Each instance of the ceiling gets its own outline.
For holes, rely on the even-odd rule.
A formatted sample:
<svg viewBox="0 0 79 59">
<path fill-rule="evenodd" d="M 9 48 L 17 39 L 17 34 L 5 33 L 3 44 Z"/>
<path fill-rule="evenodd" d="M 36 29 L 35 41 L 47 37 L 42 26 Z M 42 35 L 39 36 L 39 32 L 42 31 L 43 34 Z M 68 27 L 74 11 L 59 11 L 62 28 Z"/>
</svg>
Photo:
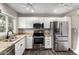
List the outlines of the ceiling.
<svg viewBox="0 0 79 59">
<path fill-rule="evenodd" d="M 23 15 L 31 15 L 36 14 L 37 16 L 37 14 L 41 15 L 45 14 L 43 15 L 50 15 L 59 16 L 62 15 L 60 16 L 66 15 L 66 14 L 75 10 L 79 8 L 79 4 L 77 3 L 29 3 L 31 5 L 28 5 L 28 3 L 8 3 L 6 4 L 9 6 L 17 12 L 18 14 Z M 29 8 L 28 9 L 28 7 L 29 7 Z"/>
</svg>

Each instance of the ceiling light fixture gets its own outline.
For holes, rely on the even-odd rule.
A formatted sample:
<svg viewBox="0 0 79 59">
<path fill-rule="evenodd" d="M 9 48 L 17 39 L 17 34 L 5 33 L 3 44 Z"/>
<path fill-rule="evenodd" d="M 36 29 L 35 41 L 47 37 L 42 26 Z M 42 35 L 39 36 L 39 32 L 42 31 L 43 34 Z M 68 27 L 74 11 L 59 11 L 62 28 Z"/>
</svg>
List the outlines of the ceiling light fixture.
<svg viewBox="0 0 79 59">
<path fill-rule="evenodd" d="M 30 10 L 31 10 L 32 14 L 35 10 L 34 7 L 32 3 L 27 3 L 27 6 L 29 6 L 25 9 Z"/>
<path fill-rule="evenodd" d="M 25 3 L 27 4 L 23 4 L 20 6 L 26 9 L 26 10 L 32 12 L 32 14 L 35 10 L 35 9 L 32 3 Z"/>
</svg>

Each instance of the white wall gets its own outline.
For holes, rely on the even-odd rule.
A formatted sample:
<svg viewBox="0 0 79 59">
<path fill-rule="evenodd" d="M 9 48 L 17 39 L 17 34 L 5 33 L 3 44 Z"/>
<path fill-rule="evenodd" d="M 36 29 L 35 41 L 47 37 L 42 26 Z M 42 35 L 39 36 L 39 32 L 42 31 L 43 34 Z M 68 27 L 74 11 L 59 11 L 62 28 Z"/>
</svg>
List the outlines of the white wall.
<svg viewBox="0 0 79 59">
<path fill-rule="evenodd" d="M 12 9 L 10 7 L 3 3 L 0 3 L 0 8 L 1 12 L 5 14 L 13 17 L 17 17 L 17 13 Z"/>
<path fill-rule="evenodd" d="M 78 55 L 79 53 L 79 14 L 77 14 L 77 10 L 75 11 L 74 11 L 71 13 L 67 15 L 71 17 L 71 22 L 72 20 L 71 24 L 72 23 L 71 27 L 72 25 L 72 34 L 71 43 L 72 41 L 71 47 L 73 51 L 74 49 L 74 53 L 75 51 Z"/>
<path fill-rule="evenodd" d="M 0 3 L 0 7 L 1 13 L 2 13 L 13 18 L 15 21 L 14 20 L 15 25 L 14 28 L 15 28 L 14 32 L 16 33 L 17 32 L 16 28 L 17 30 L 17 20 L 18 20 L 17 16 L 18 16 L 16 12 L 8 6 L 6 4 L 2 3 Z M 2 33 L 4 34 L 0 33 L 0 35 L 1 37 L 6 35 L 6 33 Z"/>
</svg>

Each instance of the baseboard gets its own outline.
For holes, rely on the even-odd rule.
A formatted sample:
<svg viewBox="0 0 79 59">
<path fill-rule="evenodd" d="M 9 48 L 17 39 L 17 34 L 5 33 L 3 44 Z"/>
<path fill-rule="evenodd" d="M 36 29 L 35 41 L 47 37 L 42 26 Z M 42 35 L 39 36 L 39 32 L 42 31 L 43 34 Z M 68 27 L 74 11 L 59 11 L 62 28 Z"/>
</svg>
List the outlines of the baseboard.
<svg viewBox="0 0 79 59">
<path fill-rule="evenodd" d="M 52 50 L 52 48 L 43 48 L 46 50 Z"/>
<path fill-rule="evenodd" d="M 44 50 L 52 50 L 52 48 L 44 48 Z M 25 50 L 33 50 L 33 48 L 29 48 L 29 49 L 26 48 Z"/>
<path fill-rule="evenodd" d="M 71 51 L 77 54 L 78 55 L 76 52 L 76 51 L 71 48 L 69 48 L 69 51 Z"/>
<path fill-rule="evenodd" d="M 29 49 L 26 48 L 25 50 L 32 50 L 32 48 L 27 48 Z"/>
</svg>

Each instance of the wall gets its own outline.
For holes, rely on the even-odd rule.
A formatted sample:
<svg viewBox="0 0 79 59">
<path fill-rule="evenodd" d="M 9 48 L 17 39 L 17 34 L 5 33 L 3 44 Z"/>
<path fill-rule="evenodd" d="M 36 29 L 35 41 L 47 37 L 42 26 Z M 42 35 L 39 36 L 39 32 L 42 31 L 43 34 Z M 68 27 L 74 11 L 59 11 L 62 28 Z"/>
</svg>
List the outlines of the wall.
<svg viewBox="0 0 79 59">
<path fill-rule="evenodd" d="M 10 8 L 10 7 L 3 3 L 0 3 L 0 7 L 1 13 L 2 13 L 13 18 L 15 21 L 14 20 L 15 25 L 14 28 L 17 29 L 17 25 L 16 27 L 17 23 L 17 19 L 18 21 L 17 14 L 13 9 Z M 3 33 L 0 34 L 1 37 L 6 35 L 6 33 L 1 34 Z M 15 34 L 17 31 L 18 30 L 14 30 Z"/>
<path fill-rule="evenodd" d="M 0 3 L 0 6 L 1 12 L 5 14 L 13 17 L 17 17 L 17 13 L 7 5 L 3 3 Z"/>
<path fill-rule="evenodd" d="M 78 55 L 79 53 L 79 14 L 77 14 L 77 9 L 76 11 L 72 11 L 74 12 L 67 14 L 69 15 L 66 15 L 71 17 L 71 22 L 72 20 L 71 24 L 72 23 L 71 27 L 72 25 L 72 34 L 71 43 L 72 41 L 71 47 L 73 51 L 74 49 L 74 53 L 75 51 Z"/>
</svg>

